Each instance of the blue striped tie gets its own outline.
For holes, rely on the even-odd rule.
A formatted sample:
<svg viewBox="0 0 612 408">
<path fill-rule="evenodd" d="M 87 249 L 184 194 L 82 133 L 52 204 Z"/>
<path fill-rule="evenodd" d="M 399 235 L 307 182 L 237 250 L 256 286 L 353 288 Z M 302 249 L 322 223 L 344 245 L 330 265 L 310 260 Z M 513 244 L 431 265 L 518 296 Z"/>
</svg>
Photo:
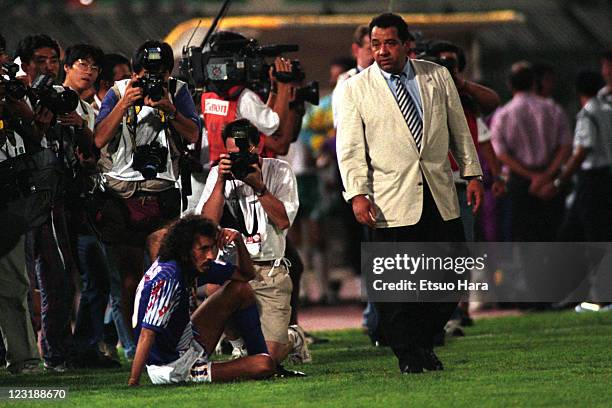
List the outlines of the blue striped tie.
<svg viewBox="0 0 612 408">
<path fill-rule="evenodd" d="M 413 136 L 418 149 L 419 151 L 421 149 L 421 145 L 423 134 L 423 124 L 418 112 L 417 107 L 401 80 L 401 76 L 406 74 L 403 73 L 400 75 L 391 75 L 392 80 L 395 82 L 397 102 L 407 124 L 409 129 Z"/>
</svg>

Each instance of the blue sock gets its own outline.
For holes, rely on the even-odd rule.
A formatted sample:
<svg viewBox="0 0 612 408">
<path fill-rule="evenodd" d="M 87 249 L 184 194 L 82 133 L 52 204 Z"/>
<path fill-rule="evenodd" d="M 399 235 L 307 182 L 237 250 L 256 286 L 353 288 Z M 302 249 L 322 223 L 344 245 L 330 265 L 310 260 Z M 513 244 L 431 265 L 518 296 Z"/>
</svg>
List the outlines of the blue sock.
<svg viewBox="0 0 612 408">
<path fill-rule="evenodd" d="M 262 333 L 258 310 L 255 304 L 254 304 L 244 309 L 239 310 L 233 314 L 233 320 L 245 343 L 249 355 L 264 353 L 269 353 Z"/>
</svg>

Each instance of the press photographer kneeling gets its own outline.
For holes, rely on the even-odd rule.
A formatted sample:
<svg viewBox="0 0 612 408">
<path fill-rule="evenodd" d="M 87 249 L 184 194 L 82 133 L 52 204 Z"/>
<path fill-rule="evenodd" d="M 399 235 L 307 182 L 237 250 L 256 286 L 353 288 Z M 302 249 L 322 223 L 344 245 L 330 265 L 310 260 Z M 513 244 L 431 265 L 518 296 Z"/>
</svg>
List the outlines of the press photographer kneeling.
<svg viewBox="0 0 612 408">
<path fill-rule="evenodd" d="M 110 244 L 117 257 L 118 265 L 122 275 L 122 302 L 126 319 L 131 317 L 135 290 L 143 271 L 144 253 L 147 237 L 178 216 L 180 211 L 180 193 L 176 186 L 179 173 L 180 149 L 184 141 L 191 143 L 198 139 L 198 120 L 194 105 L 185 83 L 169 77 L 174 64 L 172 48 L 167 44 L 156 41 L 147 41 L 136 50 L 132 59 L 134 73 L 131 79 L 116 82 L 103 100 L 95 129 L 95 145 L 102 150 L 100 162 L 107 189 L 115 198 L 106 202 L 102 211 L 102 230 L 103 240 Z"/>
<path fill-rule="evenodd" d="M 292 285 L 285 259 L 285 236 L 296 215 L 299 205 L 295 175 L 287 163 L 277 159 L 259 157 L 257 153 L 260 138 L 256 127 L 244 118 L 230 123 L 224 128 L 222 136 L 229 154 L 221 154 L 219 165 L 211 169 L 201 198 L 195 211 L 224 226 L 239 230 L 243 235 L 255 269 L 255 278 L 250 282 L 255 292 L 264 336 L 270 355 L 276 364 L 280 364 L 290 352 L 303 361 L 310 360 L 303 333 L 297 326 L 288 327 L 291 311 L 290 301 Z"/>
</svg>

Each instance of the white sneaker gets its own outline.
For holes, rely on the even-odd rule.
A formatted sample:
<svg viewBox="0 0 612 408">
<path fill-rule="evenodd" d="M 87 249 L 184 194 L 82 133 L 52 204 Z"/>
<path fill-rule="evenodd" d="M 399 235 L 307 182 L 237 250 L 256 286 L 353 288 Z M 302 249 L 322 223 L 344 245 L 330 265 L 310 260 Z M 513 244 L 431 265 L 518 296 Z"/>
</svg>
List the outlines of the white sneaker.
<svg viewBox="0 0 612 408">
<path fill-rule="evenodd" d="M 600 305 L 595 303 L 586 302 L 582 302 L 582 303 L 576 306 L 575 308 L 575 312 L 579 313 L 592 312 L 598 312 L 602 309 Z"/>
<path fill-rule="evenodd" d="M 303 329 L 298 325 L 291 325 L 288 329 L 288 333 L 290 341 L 293 345 L 289 355 L 289 359 L 294 363 L 311 363 L 312 359 L 311 355 L 308 349 L 308 345 L 305 337 Z"/>
<path fill-rule="evenodd" d="M 246 357 L 248 354 L 248 352 L 245 345 L 241 347 L 234 347 L 232 351 L 230 359 L 233 360 L 243 357 Z"/>
<path fill-rule="evenodd" d="M 465 333 L 462 326 L 461 327 L 460 321 L 456 320 L 449 320 L 446 324 L 444 328 L 446 335 L 454 337 L 461 337 L 465 336 Z"/>
<path fill-rule="evenodd" d="M 44 370 L 50 372 L 63 373 L 67 371 L 68 369 L 65 362 L 56 365 L 52 365 L 46 362 L 44 362 Z"/>
</svg>

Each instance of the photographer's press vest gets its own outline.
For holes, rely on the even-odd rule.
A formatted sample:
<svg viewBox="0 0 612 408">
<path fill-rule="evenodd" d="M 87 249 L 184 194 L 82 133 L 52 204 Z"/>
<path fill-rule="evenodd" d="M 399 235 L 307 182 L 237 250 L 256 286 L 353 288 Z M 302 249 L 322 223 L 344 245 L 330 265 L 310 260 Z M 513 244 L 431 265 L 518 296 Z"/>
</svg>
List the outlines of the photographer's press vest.
<svg viewBox="0 0 612 408">
<path fill-rule="evenodd" d="M 159 192 L 175 187 L 179 172 L 178 161 L 180 153 L 171 136 L 166 116 L 161 110 L 145 106 L 140 107 L 130 107 L 127 114 L 123 117 L 117 133 L 114 137 L 102 151 L 100 162 L 106 184 L 113 190 L 124 198 L 132 196 L 136 191 Z M 132 168 L 135 147 L 145 145 L 155 141 L 169 150 L 166 160 L 166 171 L 158 173 L 156 179 L 150 180 L 145 180 L 141 173 Z M 125 92 L 130 79 L 115 82 L 109 93 L 114 91 L 120 101 Z M 174 104 L 174 98 L 186 83 L 176 80 L 176 90 L 168 93 L 170 99 Z"/>
<path fill-rule="evenodd" d="M 209 159 L 211 163 L 218 163 L 220 154 L 227 153 L 222 136 L 223 127 L 236 119 L 239 99 L 245 88 L 241 86 L 233 86 L 228 92 L 229 95 L 235 95 L 235 97 L 230 97 L 222 96 L 212 91 L 203 93 L 201 106 L 203 117 L 208 139 Z M 265 135 L 260 132 L 260 146 L 263 146 Z M 265 157 L 272 157 L 265 154 L 261 155 Z"/>
</svg>

